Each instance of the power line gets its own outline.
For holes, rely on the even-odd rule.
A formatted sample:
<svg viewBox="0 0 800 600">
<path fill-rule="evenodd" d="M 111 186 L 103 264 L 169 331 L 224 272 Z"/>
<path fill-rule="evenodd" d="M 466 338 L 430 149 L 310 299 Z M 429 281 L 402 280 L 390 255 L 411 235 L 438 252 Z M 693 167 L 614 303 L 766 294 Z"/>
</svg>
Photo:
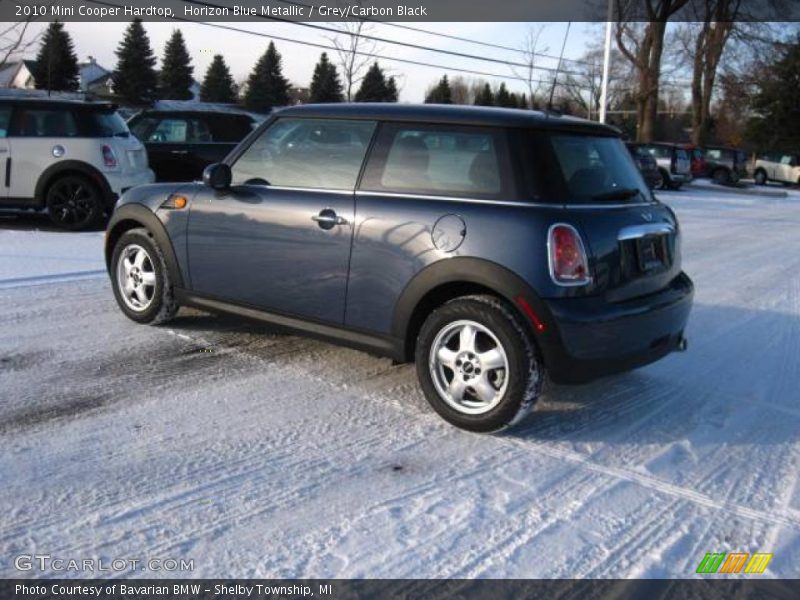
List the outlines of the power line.
<svg viewBox="0 0 800 600">
<path fill-rule="evenodd" d="M 558 60 L 558 56 L 537 52 L 531 52 L 510 46 L 482 41 L 429 30 L 419 27 L 398 23 L 377 20 L 367 17 L 363 17 L 362 20 L 389 27 L 412 31 L 429 35 L 476 45 L 509 51 L 525 55 L 531 55 L 554 60 Z M 311 5 L 291 0 L 276 0 L 285 4 L 309 8 Z M 572 62 L 578 64 L 591 65 L 591 62 L 579 59 L 563 58 L 563 61 Z"/>
<path fill-rule="evenodd" d="M 418 66 L 494 78 L 520 81 L 528 83 L 528 79 L 513 75 L 507 75 L 448 66 L 444 65 L 394 57 L 372 52 L 353 51 L 358 55 L 387 61 L 391 61 Z M 235 32 L 307 46 L 328 50 L 337 51 L 337 46 L 289 38 L 284 36 L 264 33 L 218 23 L 198 21 L 183 17 L 173 16 L 172 20 Z M 86 0 L 94 4 L 110 7 L 118 7 L 121 5 L 101 0 Z M 550 83 L 543 80 L 530 80 L 534 83 L 545 84 Z"/>
<path fill-rule="evenodd" d="M 538 66 L 522 63 L 438 48 L 431 48 L 418 44 L 393 40 L 387 38 L 361 33 L 355 33 L 316 23 L 304 22 L 276 16 L 258 15 L 260 19 L 285 23 L 340 35 L 346 35 L 376 42 L 397 45 L 422 51 L 435 53 L 499 64 L 510 67 L 518 67 L 549 72 L 556 72 L 555 68 Z M 201 0 L 181 0 L 183 3 L 218 9 L 224 8 L 224 6 Z M 578 74 L 574 72 L 563 71 L 563 73 Z M 297 3 L 288 2 L 292 5 Z"/>
</svg>

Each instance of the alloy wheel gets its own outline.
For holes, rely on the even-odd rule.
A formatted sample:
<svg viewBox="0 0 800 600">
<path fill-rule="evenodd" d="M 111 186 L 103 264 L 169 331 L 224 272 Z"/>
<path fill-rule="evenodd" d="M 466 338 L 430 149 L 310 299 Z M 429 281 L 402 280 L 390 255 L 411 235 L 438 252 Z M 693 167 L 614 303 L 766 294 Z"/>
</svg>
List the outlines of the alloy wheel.
<svg viewBox="0 0 800 600">
<path fill-rule="evenodd" d="M 97 199 L 93 190 L 81 181 L 73 180 L 66 180 L 56 184 L 49 194 L 48 207 L 52 218 L 55 222 L 67 227 L 80 227 L 92 221 L 95 215 Z"/>
<path fill-rule="evenodd" d="M 495 334 L 483 325 L 471 320 L 459 320 L 448 324 L 437 334 L 430 349 L 429 362 L 430 373 L 437 393 L 452 408 L 464 414 L 477 415 L 489 412 L 501 402 L 508 386 L 509 361 L 505 349 Z"/>
<path fill-rule="evenodd" d="M 117 267 L 117 285 L 121 296 L 127 307 L 134 311 L 139 312 L 145 311 L 151 304 L 155 295 L 156 275 L 153 260 L 148 252 L 141 246 L 137 244 L 132 244 L 125 247 L 119 256 Z"/>
</svg>

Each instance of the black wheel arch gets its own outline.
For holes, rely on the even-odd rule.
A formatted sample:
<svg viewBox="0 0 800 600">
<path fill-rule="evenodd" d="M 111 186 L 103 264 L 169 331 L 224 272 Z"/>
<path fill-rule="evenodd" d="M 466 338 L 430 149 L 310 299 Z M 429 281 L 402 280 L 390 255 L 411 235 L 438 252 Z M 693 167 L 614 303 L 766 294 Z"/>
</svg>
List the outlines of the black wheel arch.
<svg viewBox="0 0 800 600">
<path fill-rule="evenodd" d="M 122 205 L 115 210 L 108 224 L 106 231 L 104 252 L 107 269 L 109 273 L 112 267 L 111 262 L 115 245 L 122 235 L 128 230 L 141 227 L 146 228 L 158 245 L 164 257 L 171 281 L 176 288 L 184 288 L 182 273 L 171 240 L 162 222 L 150 209 L 140 204 L 132 203 Z"/>
<path fill-rule="evenodd" d="M 102 195 L 105 209 L 112 209 L 115 196 L 105 176 L 95 167 L 85 162 L 74 160 L 65 160 L 51 165 L 40 174 L 35 187 L 34 197 L 40 205 L 44 206 L 48 189 L 58 178 L 68 175 L 75 174 L 85 176 L 97 186 Z"/>
<path fill-rule="evenodd" d="M 551 312 L 535 291 L 520 277 L 508 269 L 490 261 L 468 257 L 456 257 L 431 264 L 415 275 L 404 289 L 395 305 L 392 327 L 392 336 L 404 341 L 404 356 L 406 360 L 413 360 L 416 339 L 424 321 L 431 312 L 448 301 L 457 297 L 473 294 L 491 294 L 504 300 L 523 318 L 547 363 L 548 355 L 553 356 L 549 349 L 560 346 L 560 336 Z"/>
</svg>

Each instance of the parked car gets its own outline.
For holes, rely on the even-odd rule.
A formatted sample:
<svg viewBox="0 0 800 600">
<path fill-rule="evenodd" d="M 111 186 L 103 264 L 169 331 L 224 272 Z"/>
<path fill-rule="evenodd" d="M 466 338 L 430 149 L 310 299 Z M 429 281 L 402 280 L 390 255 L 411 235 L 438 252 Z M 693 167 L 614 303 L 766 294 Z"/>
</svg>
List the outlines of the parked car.
<svg viewBox="0 0 800 600">
<path fill-rule="evenodd" d="M 709 146 L 705 150 L 706 169 L 708 174 L 716 183 L 723 184 L 737 183 L 740 179 L 747 176 L 747 156 L 745 152 L 734 148 L 724 147 L 713 147 Z"/>
<path fill-rule="evenodd" d="M 118 196 L 136 185 L 154 182 L 153 172 L 149 169 L 145 148 L 130 132 L 111 104 L 67 100 L 45 99 L 21 96 L 0 98 L 0 160 L 4 159 L 2 164 L 4 184 L 0 202 L 3 207 L 46 209 L 51 220 L 58 226 L 72 230 L 88 228 L 97 223 L 105 213 L 110 213 Z"/>
<path fill-rule="evenodd" d="M 692 177 L 695 178 L 708 176 L 709 172 L 702 148 L 694 144 L 685 144 L 681 146 L 687 153 L 690 159 L 690 169 Z"/>
<path fill-rule="evenodd" d="M 685 183 L 692 181 L 690 157 L 685 149 L 676 144 L 664 143 L 646 143 L 641 145 L 642 148 L 653 156 L 657 162 L 662 179 L 662 183 L 659 189 L 670 189 L 677 190 Z"/>
<path fill-rule="evenodd" d="M 536 403 L 546 373 L 556 383 L 580 382 L 647 364 L 685 346 L 684 334 L 694 286 L 681 267 L 680 230 L 673 210 L 654 199 L 614 129 L 594 122 L 527 111 L 478 107 L 378 104 L 300 106 L 279 110 L 224 161 L 206 168 L 203 183 L 153 185 L 134 189 L 122 198 L 107 229 L 105 254 L 114 295 L 122 312 L 137 323 L 165 323 L 181 305 L 235 314 L 360 348 L 401 361 L 415 361 L 421 386 L 433 409 L 452 424 L 472 431 L 494 431 L 516 422 Z"/>
<path fill-rule="evenodd" d="M 759 153 L 756 157 L 753 169 L 753 176 L 756 184 L 760 185 L 764 185 L 769 181 L 773 181 L 788 184 L 795 184 L 800 185 L 800 154 L 771 152 Z"/>
<path fill-rule="evenodd" d="M 251 133 L 256 122 L 254 118 L 247 114 L 229 111 L 189 110 L 144 110 L 127 121 L 132 132 L 145 143 L 152 167 L 156 174 L 157 181 L 170 181 L 179 182 L 200 180 L 204 167 L 210 164 L 221 161 L 245 136 Z"/>
<path fill-rule="evenodd" d="M 652 189 L 660 188 L 664 183 L 655 158 L 640 145 L 633 143 L 627 143 L 626 146 L 649 188 Z"/>
</svg>

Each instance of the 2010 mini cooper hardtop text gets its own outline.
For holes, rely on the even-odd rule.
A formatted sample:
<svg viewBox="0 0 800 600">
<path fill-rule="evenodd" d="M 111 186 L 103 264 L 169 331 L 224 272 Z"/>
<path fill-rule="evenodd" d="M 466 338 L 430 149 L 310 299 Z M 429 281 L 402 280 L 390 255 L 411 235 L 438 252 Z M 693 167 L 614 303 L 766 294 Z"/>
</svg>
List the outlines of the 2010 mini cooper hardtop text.
<svg viewBox="0 0 800 600">
<path fill-rule="evenodd" d="M 694 288 L 681 266 L 679 223 L 670 208 L 654 199 L 615 130 L 597 123 L 529 111 L 470 107 L 360 104 L 292 107 L 275 113 L 223 161 L 206 169 L 203 183 L 147 185 L 133 189 L 121 197 L 107 229 L 106 257 L 116 299 L 125 315 L 140 323 L 164 323 L 183 305 L 237 314 L 381 354 L 399 361 L 415 361 L 420 383 L 431 406 L 450 423 L 474 431 L 495 431 L 521 419 L 540 397 L 545 372 L 556 383 L 573 383 L 642 366 L 685 346 L 684 335 Z"/>
</svg>

